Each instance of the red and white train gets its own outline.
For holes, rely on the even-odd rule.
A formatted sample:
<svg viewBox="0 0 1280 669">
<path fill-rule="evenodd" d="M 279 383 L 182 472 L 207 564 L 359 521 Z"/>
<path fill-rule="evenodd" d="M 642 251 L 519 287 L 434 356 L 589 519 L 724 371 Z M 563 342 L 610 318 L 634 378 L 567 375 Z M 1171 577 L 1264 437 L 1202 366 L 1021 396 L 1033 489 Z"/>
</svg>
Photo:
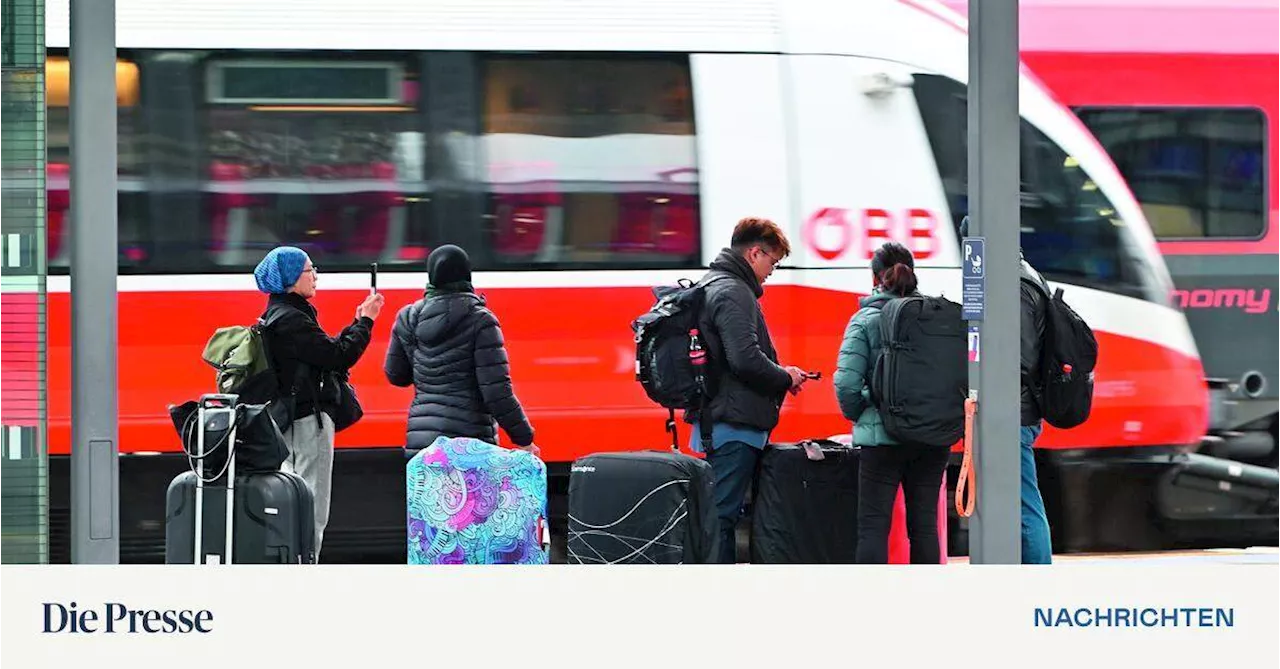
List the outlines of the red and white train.
<svg viewBox="0 0 1280 669">
<path fill-rule="evenodd" d="M 117 0 L 119 60 L 119 380 L 122 559 L 154 560 L 162 551 L 164 487 L 186 464 L 165 408 L 210 390 L 214 372 L 199 359 L 205 340 L 221 325 L 252 322 L 263 305 L 250 270 L 270 246 L 288 243 L 308 248 L 321 274 L 316 305 L 327 330 L 343 326 L 368 286 L 367 263 L 378 261 L 387 305 L 365 357 L 352 372 L 367 414 L 339 437 L 333 511 L 324 554 L 335 560 L 403 559 L 403 436 L 411 391 L 388 386 L 380 371 L 393 313 L 422 295 L 428 250 L 445 241 L 465 245 L 479 265 L 474 282 L 502 321 L 516 387 L 555 475 L 578 455 L 603 450 L 663 448 L 665 411 L 651 403 L 635 381 L 630 321 L 651 305 L 650 286 L 699 276 L 743 215 L 769 216 L 785 225 L 795 250 L 768 283 L 763 305 L 784 362 L 832 373 L 843 327 L 870 286 L 868 252 L 888 238 L 915 250 L 923 290 L 959 296 L 958 222 L 966 212 L 966 35 L 962 21 L 943 6 L 918 1 L 692 0 L 503 2 L 480 13 L 469 2 L 317 1 L 300 13 L 294 3 L 272 0 L 191 1 Z M 1097 331 L 1101 347 L 1093 417 L 1079 429 L 1044 433 L 1046 494 L 1063 549 L 1121 543 L 1086 506 L 1116 503 L 1107 520 L 1149 513 L 1144 502 L 1114 495 L 1149 464 L 1199 443 L 1209 422 L 1207 391 L 1199 354 L 1145 213 L 1106 153 L 1078 119 L 1024 71 L 1022 79 L 1023 249 Z M 49 116 L 48 432 L 54 560 L 66 559 L 70 388 L 70 322 L 67 267 L 67 2 L 48 2 Z M 775 441 L 848 432 L 827 380 L 786 401 Z M 24 297 L 6 293 L 6 311 Z"/>
<path fill-rule="evenodd" d="M 1280 7 L 1272 0 L 1118 0 L 1102 3 L 1079 0 L 1024 0 L 1019 3 L 1022 60 L 1061 102 L 1071 107 L 1109 152 L 1143 209 L 1175 282 L 1174 301 L 1186 314 L 1213 388 L 1211 452 L 1275 468 L 1277 463 L 1278 365 L 1277 327 L 1278 271 L 1277 139 Z M 949 0 L 945 3 L 962 12 L 967 2 Z"/>
</svg>

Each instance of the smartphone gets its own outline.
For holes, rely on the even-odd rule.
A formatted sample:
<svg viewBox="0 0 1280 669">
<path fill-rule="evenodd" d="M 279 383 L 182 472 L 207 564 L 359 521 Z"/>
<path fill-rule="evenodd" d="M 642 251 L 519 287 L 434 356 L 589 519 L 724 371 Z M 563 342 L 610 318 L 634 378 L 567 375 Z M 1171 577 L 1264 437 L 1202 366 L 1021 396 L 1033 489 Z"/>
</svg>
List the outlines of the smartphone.
<svg viewBox="0 0 1280 669">
<path fill-rule="evenodd" d="M 806 378 L 810 379 L 817 380 L 821 379 L 822 375 L 821 370 L 816 372 L 805 372 Z"/>
<path fill-rule="evenodd" d="M 377 278 L 378 266 L 376 262 L 370 264 L 370 275 L 371 279 L 370 290 L 371 294 L 376 294 L 377 290 Z"/>
</svg>

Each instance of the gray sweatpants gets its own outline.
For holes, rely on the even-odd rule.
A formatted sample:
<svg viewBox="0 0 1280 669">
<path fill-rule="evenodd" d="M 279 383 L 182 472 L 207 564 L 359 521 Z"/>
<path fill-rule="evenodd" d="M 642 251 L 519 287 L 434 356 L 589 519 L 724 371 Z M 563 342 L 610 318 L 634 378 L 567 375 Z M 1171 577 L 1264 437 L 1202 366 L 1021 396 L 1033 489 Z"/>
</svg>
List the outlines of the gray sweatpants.
<svg viewBox="0 0 1280 669">
<path fill-rule="evenodd" d="M 309 484 L 314 496 L 316 555 L 318 561 L 324 532 L 329 516 L 335 436 L 334 425 L 328 414 L 322 413 L 323 427 L 317 423 L 315 414 L 294 421 L 283 434 L 290 454 L 281 467 L 281 471 L 296 473 Z"/>
</svg>

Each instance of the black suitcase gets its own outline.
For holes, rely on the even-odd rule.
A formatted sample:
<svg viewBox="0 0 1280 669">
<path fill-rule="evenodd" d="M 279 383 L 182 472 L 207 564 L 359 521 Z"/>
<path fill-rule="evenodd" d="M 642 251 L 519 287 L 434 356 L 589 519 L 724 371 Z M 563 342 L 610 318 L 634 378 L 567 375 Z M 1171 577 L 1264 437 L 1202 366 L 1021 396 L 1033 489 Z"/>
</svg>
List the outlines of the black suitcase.
<svg viewBox="0 0 1280 669">
<path fill-rule="evenodd" d="M 206 458 L 206 439 L 211 437 L 214 445 L 208 452 L 235 444 L 235 395 L 205 395 L 200 399 L 196 453 L 190 455 L 193 470 L 176 476 L 168 488 L 166 502 L 166 564 L 294 564 L 315 562 L 315 531 L 313 494 L 308 484 L 299 476 L 284 471 L 236 474 L 234 448 L 223 457 Z M 206 468 L 206 460 L 222 465 Z M 227 481 L 233 481 L 229 491 Z"/>
<path fill-rule="evenodd" d="M 713 476 L 709 463 L 677 452 L 641 451 L 593 454 L 577 459 L 572 465 L 569 485 L 567 553 L 570 564 L 685 564 L 714 562 L 717 546 L 717 519 L 712 491 Z"/>
<path fill-rule="evenodd" d="M 859 449 L 828 440 L 812 440 L 809 447 L 821 453 L 821 460 L 810 459 L 803 444 L 770 444 L 762 455 L 754 489 L 750 551 L 752 563 L 793 564 L 853 564 L 856 560 L 858 529 Z"/>
</svg>

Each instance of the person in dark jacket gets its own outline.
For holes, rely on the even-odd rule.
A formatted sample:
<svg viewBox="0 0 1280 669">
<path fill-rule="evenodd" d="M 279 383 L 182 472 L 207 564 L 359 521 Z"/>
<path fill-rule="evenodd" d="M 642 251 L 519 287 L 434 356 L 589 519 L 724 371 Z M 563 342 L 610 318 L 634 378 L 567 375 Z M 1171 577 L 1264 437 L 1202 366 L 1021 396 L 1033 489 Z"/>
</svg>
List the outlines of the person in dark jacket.
<svg viewBox="0 0 1280 669">
<path fill-rule="evenodd" d="M 869 389 L 872 370 L 883 348 L 880 330 L 883 306 L 892 299 L 918 295 L 913 256 L 904 245 L 890 241 L 877 249 L 871 263 L 873 289 L 871 294 L 860 301 L 860 308 L 852 317 L 844 334 L 833 381 L 839 406 L 845 418 L 855 422 L 852 441 L 861 448 L 859 485 L 857 563 L 888 563 L 888 543 L 895 500 L 900 485 L 904 494 L 911 564 L 938 564 L 941 560 L 940 541 L 937 530 L 938 499 L 949 456 L 950 448 L 898 442 L 887 434 L 878 410 L 871 402 Z"/>
<path fill-rule="evenodd" d="M 1051 535 L 1044 504 L 1039 487 L 1034 455 L 1034 445 L 1042 431 L 1042 415 L 1037 399 L 1041 392 L 1036 382 L 1040 377 L 1041 357 L 1047 316 L 1045 296 L 1035 285 L 1047 286 L 1040 274 L 1025 260 L 1020 249 L 1020 329 L 1021 405 L 1020 409 L 1021 493 L 1021 561 L 1025 564 L 1050 564 L 1052 560 Z"/>
<path fill-rule="evenodd" d="M 281 246 L 270 251 L 255 268 L 254 275 L 259 290 L 269 295 L 264 317 L 271 316 L 272 322 L 266 333 L 266 342 L 284 395 L 293 399 L 292 421 L 282 432 L 290 453 L 280 469 L 296 473 L 308 483 L 314 495 L 316 555 L 318 559 L 329 516 L 335 436 L 333 420 L 326 410 L 321 382 L 322 374 L 329 371 L 346 372 L 358 362 L 369 343 L 374 320 L 378 317 L 385 299 L 380 293 L 367 296 L 356 309 L 355 319 L 335 337 L 329 337 L 318 323 L 318 312 L 310 302 L 317 290 L 317 270 L 306 253 L 295 247 Z"/>
<path fill-rule="evenodd" d="M 1047 316 L 1046 296 L 1035 286 L 1043 286 L 1048 293 L 1048 285 L 1040 274 L 1026 260 L 1020 247 L 1019 251 L 1020 321 L 1020 389 L 1021 561 L 1025 564 L 1052 564 L 1052 546 L 1050 529 L 1039 484 L 1034 455 L 1034 446 L 1043 429 L 1042 414 L 1039 404 L 1040 389 L 1038 384 Z M 969 219 L 966 215 L 960 226 L 960 237 L 968 236 Z"/>
<path fill-rule="evenodd" d="M 686 411 L 684 421 L 693 425 L 690 450 L 704 452 L 713 472 L 715 501 L 720 524 L 718 562 L 731 564 L 736 561 L 735 531 L 749 483 L 753 478 L 760 455 L 779 419 L 781 405 L 788 391 L 798 392 L 807 377 L 799 367 L 778 365 L 778 358 L 759 303 L 764 283 L 780 261 L 790 253 L 789 243 L 777 224 L 766 219 L 750 217 L 740 220 L 733 233 L 730 247 L 722 250 L 700 282 L 705 286 L 700 330 L 705 336 L 710 368 L 709 391 L 712 395 L 708 410 L 712 424 L 710 448 L 703 447 L 698 414 Z"/>
<path fill-rule="evenodd" d="M 449 244 L 433 250 L 427 262 L 429 284 L 422 299 L 401 309 L 397 316 L 384 363 L 384 372 L 391 385 L 416 387 L 409 413 L 406 440 L 406 457 L 432 444 L 438 437 L 469 437 L 497 444 L 499 426 L 519 448 L 534 449 L 534 431 L 513 389 L 503 335 L 495 314 L 485 306 L 485 300 L 475 293 L 471 280 L 472 265 L 464 249 Z"/>
</svg>

